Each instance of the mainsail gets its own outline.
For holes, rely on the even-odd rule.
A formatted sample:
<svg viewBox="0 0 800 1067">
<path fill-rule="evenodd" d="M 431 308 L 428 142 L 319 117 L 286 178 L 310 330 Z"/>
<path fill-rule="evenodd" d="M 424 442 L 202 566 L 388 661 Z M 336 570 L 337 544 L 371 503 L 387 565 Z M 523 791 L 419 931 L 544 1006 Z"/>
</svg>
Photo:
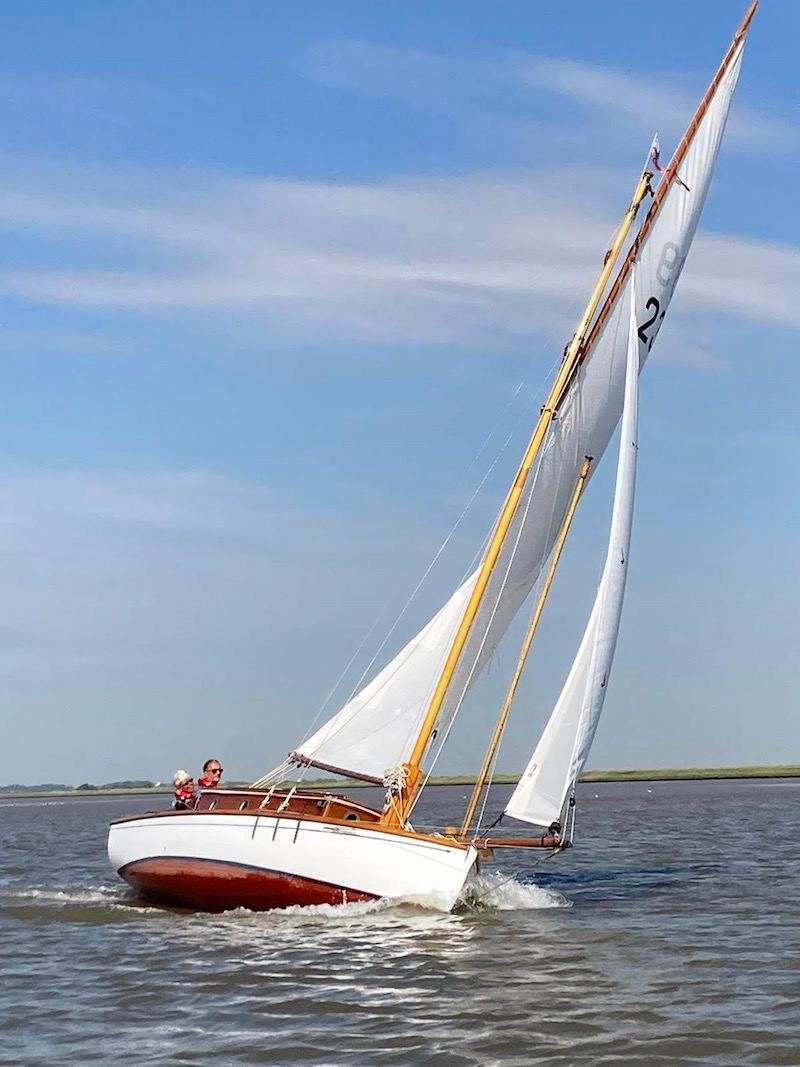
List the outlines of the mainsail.
<svg viewBox="0 0 800 1067">
<path fill-rule="evenodd" d="M 566 682 L 532 757 L 505 809 L 505 813 L 520 820 L 546 826 L 562 819 L 565 802 L 572 791 L 584 765 L 597 728 L 605 697 L 618 634 L 628 567 L 637 461 L 639 348 L 641 343 L 635 318 L 636 289 L 632 270 L 630 289 L 630 313 L 625 391 L 616 484 L 607 556 L 590 619 Z"/>
<path fill-rule="evenodd" d="M 631 307 L 630 265 L 635 257 L 639 267 L 635 308 L 641 369 L 658 333 L 686 259 L 707 194 L 741 64 L 745 32 L 738 34 L 666 173 L 630 252 L 585 344 L 581 365 L 560 406 L 534 476 L 529 478 L 437 716 L 433 738 L 444 738 L 463 698 L 532 589 L 552 549 L 585 455 L 600 459 L 619 420 L 623 406 L 628 330 L 624 310 Z M 386 769 L 405 762 L 413 750 L 435 688 L 478 576 L 476 571 L 419 633 L 375 678 L 292 754 L 298 761 L 380 782 Z"/>
</svg>

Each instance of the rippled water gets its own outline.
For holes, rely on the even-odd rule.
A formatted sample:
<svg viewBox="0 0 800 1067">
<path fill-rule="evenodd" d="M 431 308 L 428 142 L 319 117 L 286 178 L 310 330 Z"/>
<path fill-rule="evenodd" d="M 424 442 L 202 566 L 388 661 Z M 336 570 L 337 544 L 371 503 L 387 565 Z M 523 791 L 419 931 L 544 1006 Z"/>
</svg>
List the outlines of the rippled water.
<svg viewBox="0 0 800 1067">
<path fill-rule="evenodd" d="M 308 1065 L 312 1067 L 465 1067 L 473 1065 L 691 1065 L 800 1064 L 800 846 L 797 835 L 800 781 L 586 785 L 580 794 L 578 847 L 537 867 L 529 854 L 514 854 L 480 876 L 456 914 L 444 915 L 406 906 L 375 904 L 208 916 L 142 906 L 107 866 L 105 840 L 108 819 L 153 805 L 152 798 L 79 798 L 60 801 L 0 801 L 0 924 L 3 970 L 0 998 L 0 1064 L 21 1067 L 69 1064 Z M 462 809 L 463 788 L 431 788 L 420 821 L 454 821 Z M 499 811 L 508 791 L 497 789 L 489 806 Z"/>
</svg>

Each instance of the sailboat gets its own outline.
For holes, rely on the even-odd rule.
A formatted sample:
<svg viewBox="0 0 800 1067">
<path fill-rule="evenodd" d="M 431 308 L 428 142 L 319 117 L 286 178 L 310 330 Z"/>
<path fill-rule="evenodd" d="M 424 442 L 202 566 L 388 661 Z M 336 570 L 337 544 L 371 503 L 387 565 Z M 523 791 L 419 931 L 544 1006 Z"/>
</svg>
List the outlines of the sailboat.
<svg viewBox="0 0 800 1067">
<path fill-rule="evenodd" d="M 214 911 L 243 907 L 255 910 L 391 898 L 451 910 L 481 855 L 496 848 L 561 850 L 573 844 L 576 785 L 598 726 L 617 640 L 630 545 L 637 454 L 638 378 L 661 327 L 690 248 L 710 184 L 740 69 L 747 30 L 758 3 L 751 5 L 667 169 L 660 168 L 656 141 L 561 364 L 477 568 L 399 654 L 279 766 L 248 788 L 205 790 L 191 810 L 150 812 L 119 819 L 109 827 L 108 854 L 114 869 L 142 896 L 167 904 Z M 474 816 L 489 783 L 497 749 L 572 518 L 584 488 L 621 420 L 620 446 L 608 549 L 594 605 L 566 683 L 504 813 L 535 829 L 520 837 L 488 836 Z M 467 693 L 514 618 L 536 587 L 535 605 L 503 706 L 460 827 L 414 828 L 414 811 Z M 312 769 L 382 786 L 386 796 L 380 809 L 331 792 L 288 783 Z M 636 230 L 638 213 L 647 201 L 647 209 Z"/>
</svg>

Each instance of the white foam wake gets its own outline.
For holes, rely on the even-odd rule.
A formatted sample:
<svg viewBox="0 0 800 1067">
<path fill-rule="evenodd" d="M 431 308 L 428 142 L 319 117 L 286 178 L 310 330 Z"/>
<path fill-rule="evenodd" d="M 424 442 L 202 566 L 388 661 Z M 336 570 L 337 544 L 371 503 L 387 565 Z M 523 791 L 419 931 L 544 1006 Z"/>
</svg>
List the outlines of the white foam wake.
<svg viewBox="0 0 800 1067">
<path fill-rule="evenodd" d="M 59 889 L 43 887 L 35 887 L 18 890 L 4 888 L 0 894 L 0 906 L 9 907 L 19 907 L 27 905 L 55 908 L 68 908 L 76 906 L 122 908 L 129 910 L 134 905 L 129 892 L 123 887 L 98 886 L 90 888 Z"/>
<path fill-rule="evenodd" d="M 524 910 L 565 907 L 572 907 L 571 902 L 560 893 L 529 883 L 524 883 L 499 872 L 472 875 L 466 883 L 459 898 L 457 906 L 459 910 Z"/>
</svg>

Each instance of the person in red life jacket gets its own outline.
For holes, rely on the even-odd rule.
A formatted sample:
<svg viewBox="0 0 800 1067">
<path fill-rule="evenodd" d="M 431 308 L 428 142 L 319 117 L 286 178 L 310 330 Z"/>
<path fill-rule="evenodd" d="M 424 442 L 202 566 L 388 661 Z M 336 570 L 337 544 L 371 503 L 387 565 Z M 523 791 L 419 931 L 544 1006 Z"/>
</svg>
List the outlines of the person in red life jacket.
<svg viewBox="0 0 800 1067">
<path fill-rule="evenodd" d="M 196 800 L 193 779 L 185 770 L 179 770 L 173 775 L 174 793 L 174 797 L 173 806 L 175 810 L 185 810 L 194 806 Z"/>
<path fill-rule="evenodd" d="M 222 767 L 217 759 L 211 758 L 204 763 L 203 770 L 203 774 L 198 781 L 198 786 L 202 789 L 217 788 L 220 782 L 223 771 Z"/>
</svg>

